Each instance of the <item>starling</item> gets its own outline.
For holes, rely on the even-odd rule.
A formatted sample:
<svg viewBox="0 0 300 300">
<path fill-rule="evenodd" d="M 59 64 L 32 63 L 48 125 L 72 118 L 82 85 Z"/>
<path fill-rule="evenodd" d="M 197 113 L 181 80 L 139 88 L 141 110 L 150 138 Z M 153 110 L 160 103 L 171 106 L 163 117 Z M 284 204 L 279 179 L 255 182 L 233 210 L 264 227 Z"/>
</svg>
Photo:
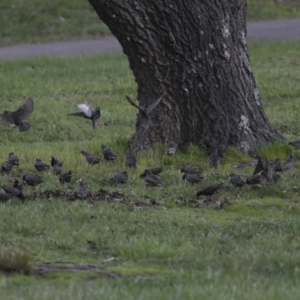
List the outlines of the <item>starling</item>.
<svg viewBox="0 0 300 300">
<path fill-rule="evenodd" d="M 166 94 L 165 92 L 162 96 L 161 96 L 154 102 L 147 107 L 143 107 L 138 105 L 135 103 L 134 102 L 131 97 L 127 96 L 126 97 L 126 98 L 128 102 L 139 110 L 139 112 L 137 115 L 137 122 L 138 124 L 146 129 L 150 126 L 154 125 L 153 124 L 151 117 L 149 116 L 150 114 L 154 109 L 162 100 Z"/>
<path fill-rule="evenodd" d="M 276 159 L 273 163 L 273 170 L 276 172 L 283 171 L 283 165 L 280 159 L 281 158 L 276 158 Z"/>
<path fill-rule="evenodd" d="M 23 201 L 25 198 L 22 191 L 22 186 L 18 180 L 15 180 L 13 186 L 2 186 L 2 187 L 6 193 L 12 196 L 19 198 Z"/>
<path fill-rule="evenodd" d="M 9 173 L 11 170 L 13 166 L 12 161 L 11 163 L 8 159 L 8 161 L 6 161 L 1 164 L 1 168 L 2 172 Z"/>
<path fill-rule="evenodd" d="M 43 177 L 41 177 L 37 175 L 31 174 L 27 174 L 23 176 L 23 182 L 30 186 L 34 187 L 39 185 L 40 184 L 44 182 L 42 178 Z"/>
<path fill-rule="evenodd" d="M 71 180 L 72 176 L 72 172 L 70 170 L 69 172 L 63 173 L 62 172 L 59 176 L 59 181 L 62 183 L 69 183 Z"/>
<path fill-rule="evenodd" d="M 83 178 L 82 177 L 79 181 L 79 185 L 76 190 L 75 193 L 75 197 L 78 199 L 82 199 L 86 197 L 87 197 L 87 189 Z"/>
<path fill-rule="evenodd" d="M 289 156 L 288 160 L 283 164 L 282 169 L 285 170 L 289 170 L 295 167 L 296 163 L 296 161 L 294 153 L 290 153 Z"/>
<path fill-rule="evenodd" d="M 157 168 L 145 169 L 144 171 L 140 176 L 140 178 L 144 178 L 146 175 L 147 171 L 151 171 L 151 173 L 155 175 L 159 175 L 163 170 L 163 169 L 159 167 L 155 167 Z"/>
<path fill-rule="evenodd" d="M 274 172 L 269 172 L 263 171 L 261 175 L 263 175 L 261 176 L 267 179 L 267 181 L 272 182 L 277 182 L 280 178 L 281 180 L 281 176 Z"/>
<path fill-rule="evenodd" d="M 253 175 L 255 175 L 262 171 L 265 171 L 267 167 L 268 163 L 269 162 L 267 158 L 266 158 L 261 155 L 257 155 L 258 161 L 257 159 L 257 163 L 255 169 L 253 173 Z"/>
<path fill-rule="evenodd" d="M 258 174 L 254 175 L 252 175 L 246 179 L 246 183 L 249 185 L 251 185 L 260 184 L 262 180 L 262 175 Z"/>
<path fill-rule="evenodd" d="M 83 150 L 81 151 L 80 151 L 85 157 L 88 164 L 92 165 L 99 164 L 101 160 L 100 158 Z"/>
<path fill-rule="evenodd" d="M 127 172 L 122 172 L 118 169 L 117 169 L 114 174 L 114 180 L 118 183 L 127 183 L 128 181 L 128 176 Z"/>
<path fill-rule="evenodd" d="M 9 161 L 14 165 L 19 166 L 20 164 L 19 158 L 12 152 L 10 154 L 9 152 L 8 161 Z"/>
<path fill-rule="evenodd" d="M 51 160 L 52 171 L 54 175 L 60 175 L 64 162 L 59 160 L 59 159 L 54 156 L 53 157 L 52 155 Z"/>
<path fill-rule="evenodd" d="M 229 176 L 230 178 L 230 182 L 231 182 L 233 186 L 238 187 L 240 188 L 246 184 L 241 178 L 240 176 L 233 173 L 232 172 Z"/>
<path fill-rule="evenodd" d="M 137 161 L 136 157 L 132 154 L 128 154 L 125 159 L 125 165 L 130 168 L 136 168 Z"/>
<path fill-rule="evenodd" d="M 211 196 L 215 193 L 220 189 L 222 188 L 223 183 L 218 183 L 220 184 L 216 184 L 208 186 L 197 192 L 196 196 L 204 195 L 205 196 Z"/>
<path fill-rule="evenodd" d="M 152 173 L 151 169 L 146 169 L 145 172 L 144 180 L 146 184 L 146 186 L 161 186 L 162 184 L 161 177 Z"/>
<path fill-rule="evenodd" d="M 36 170 L 40 172 L 49 170 L 50 169 L 50 165 L 47 164 L 43 162 L 42 161 L 41 159 L 37 158 L 35 164 L 35 166 Z"/>
<path fill-rule="evenodd" d="M 20 132 L 24 132 L 28 130 L 32 126 L 28 123 L 23 121 L 25 120 L 30 116 L 33 111 L 34 107 L 33 101 L 30 97 L 26 102 L 15 111 L 3 111 L 5 112 L 0 114 L 0 121 L 9 125 L 14 126 L 19 126 L 19 130 Z"/>
<path fill-rule="evenodd" d="M 54 167 L 56 165 L 60 165 L 58 166 L 62 167 L 64 162 L 59 160 L 57 157 L 53 156 L 51 158 L 51 166 Z"/>
<path fill-rule="evenodd" d="M 69 114 L 66 116 L 73 116 L 82 117 L 86 119 L 90 119 L 92 122 L 93 129 L 95 129 L 95 127 L 99 120 L 101 115 L 100 108 L 98 107 L 95 109 L 89 105 L 88 106 L 87 102 L 83 102 L 85 103 L 75 105 L 81 112 Z"/>
<path fill-rule="evenodd" d="M 291 145 L 295 147 L 296 148 L 300 148 L 300 140 L 295 141 L 291 142 L 288 144 Z"/>
<path fill-rule="evenodd" d="M 199 173 L 184 173 L 184 176 L 183 174 L 182 179 L 187 181 L 193 184 L 196 183 L 198 183 L 204 179 L 204 177 Z"/>
<path fill-rule="evenodd" d="M 103 156 L 104 154 L 104 157 L 107 161 L 114 160 L 118 157 L 112 152 L 112 150 L 110 148 L 103 144 L 101 145 Z"/>
</svg>

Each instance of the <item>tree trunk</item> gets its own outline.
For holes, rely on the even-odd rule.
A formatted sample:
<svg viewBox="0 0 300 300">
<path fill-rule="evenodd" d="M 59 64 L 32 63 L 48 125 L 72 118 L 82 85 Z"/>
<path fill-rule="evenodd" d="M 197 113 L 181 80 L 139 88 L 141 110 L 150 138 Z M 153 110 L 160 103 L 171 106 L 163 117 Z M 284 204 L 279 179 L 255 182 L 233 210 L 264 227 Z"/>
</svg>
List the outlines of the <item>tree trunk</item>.
<svg viewBox="0 0 300 300">
<path fill-rule="evenodd" d="M 107 24 L 122 46 L 124 52 L 127 56 L 138 86 L 138 100 L 140 106 L 147 107 L 166 92 L 164 98 L 150 114 L 152 122 L 145 124 L 138 118 L 135 134 L 131 141 L 131 146 L 134 151 L 151 147 L 154 143 L 161 142 L 180 144 L 192 143 L 215 148 L 222 153 L 228 145 L 233 145 L 245 153 L 253 152 L 257 147 L 283 138 L 269 123 L 263 109 L 252 71 L 248 54 L 246 35 L 246 0 L 160 0 L 89 0 L 103 22 Z"/>
</svg>

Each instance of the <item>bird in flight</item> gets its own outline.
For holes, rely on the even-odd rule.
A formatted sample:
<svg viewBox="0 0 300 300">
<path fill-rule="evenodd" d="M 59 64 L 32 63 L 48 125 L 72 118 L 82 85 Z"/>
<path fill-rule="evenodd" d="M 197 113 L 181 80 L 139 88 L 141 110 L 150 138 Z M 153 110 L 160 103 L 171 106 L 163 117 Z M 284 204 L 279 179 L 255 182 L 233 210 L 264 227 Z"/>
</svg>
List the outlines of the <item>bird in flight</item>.
<svg viewBox="0 0 300 300">
<path fill-rule="evenodd" d="M 0 121 L 6 124 L 13 126 L 18 126 L 20 132 L 24 132 L 30 129 L 31 125 L 27 122 L 23 122 L 32 114 L 34 107 L 33 101 L 30 97 L 26 102 L 15 111 L 5 111 L 2 113 L 0 113 Z"/>
<path fill-rule="evenodd" d="M 95 129 L 95 127 L 101 115 L 100 108 L 98 107 L 95 109 L 86 102 L 83 102 L 85 103 L 74 105 L 82 112 L 68 114 L 67 116 L 73 116 L 82 117 L 86 119 L 90 119 L 92 122 L 93 129 Z"/>
</svg>

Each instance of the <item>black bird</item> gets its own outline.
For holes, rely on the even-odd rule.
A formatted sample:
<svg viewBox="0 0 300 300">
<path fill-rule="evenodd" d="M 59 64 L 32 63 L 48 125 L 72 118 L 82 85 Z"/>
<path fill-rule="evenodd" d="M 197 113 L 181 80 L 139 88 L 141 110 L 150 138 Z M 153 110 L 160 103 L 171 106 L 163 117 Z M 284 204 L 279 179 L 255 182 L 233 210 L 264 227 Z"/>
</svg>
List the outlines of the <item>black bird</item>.
<svg viewBox="0 0 300 300">
<path fill-rule="evenodd" d="M 30 116 L 33 111 L 34 107 L 33 101 L 30 97 L 26 102 L 15 111 L 3 111 L 5 112 L 0 114 L 0 121 L 9 125 L 14 126 L 19 126 L 19 130 L 20 132 L 24 132 L 28 130 L 32 126 L 28 123 L 23 121 L 25 120 Z"/>
<path fill-rule="evenodd" d="M 198 191 L 196 195 L 197 196 L 203 195 L 206 196 L 211 196 L 215 193 L 222 188 L 223 183 L 219 183 L 217 184 L 211 185 L 206 187 L 201 190 Z"/>
<path fill-rule="evenodd" d="M 100 108 L 98 107 L 95 109 L 89 105 L 88 106 L 87 102 L 83 102 L 85 103 L 75 105 L 81 112 L 69 114 L 66 116 L 73 116 L 82 117 L 86 119 L 90 119 L 92 122 L 93 129 L 95 129 L 95 127 L 99 120 L 101 115 Z"/>
<path fill-rule="evenodd" d="M 138 123 L 145 128 L 149 128 L 148 127 L 153 125 L 153 123 L 150 116 L 149 115 L 154 109 L 162 100 L 166 94 L 165 92 L 161 97 L 160 97 L 154 102 L 147 107 L 143 107 L 138 105 L 135 103 L 134 102 L 131 97 L 127 96 L 126 97 L 126 98 L 128 102 L 139 110 L 139 112 L 137 116 L 137 123 Z"/>
<path fill-rule="evenodd" d="M 118 169 L 117 169 L 114 174 L 114 180 L 118 183 L 127 183 L 128 181 L 128 176 L 127 172 L 122 172 Z"/>
<path fill-rule="evenodd" d="M 61 173 L 59 176 L 59 181 L 62 183 L 69 183 L 71 180 L 72 176 L 72 172 L 70 170 L 69 172 Z"/>
<path fill-rule="evenodd" d="M 44 182 L 44 180 L 40 176 L 32 174 L 27 174 L 23 176 L 23 182 L 30 186 L 34 187 L 39 185 L 40 184 Z"/>
<path fill-rule="evenodd" d="M 151 169 L 146 169 L 145 172 L 144 180 L 146 184 L 146 186 L 162 186 L 162 184 L 161 177 L 152 173 Z"/>
<path fill-rule="evenodd" d="M 8 161 L 9 161 L 14 165 L 19 166 L 20 164 L 19 158 L 12 152 L 10 154 L 9 152 Z"/>
<path fill-rule="evenodd" d="M 269 161 L 267 158 L 261 155 L 257 155 L 258 161 L 257 159 L 257 163 L 255 169 L 253 173 L 253 175 L 255 175 L 262 171 L 266 171 L 270 162 Z"/>
<path fill-rule="evenodd" d="M 75 197 L 78 199 L 82 199 L 86 197 L 87 197 L 87 188 L 83 178 L 82 177 L 79 181 L 79 185 L 76 190 L 75 193 Z"/>
<path fill-rule="evenodd" d="M 196 183 L 198 183 L 204 179 L 204 177 L 199 173 L 184 173 L 182 177 L 182 179 L 187 181 L 193 184 Z"/>
<path fill-rule="evenodd" d="M 22 186 L 18 180 L 15 180 L 13 186 L 2 186 L 2 187 L 6 193 L 18 198 L 22 200 L 22 202 L 24 201 L 25 197 L 22 191 Z"/>
<path fill-rule="evenodd" d="M 145 169 L 144 171 L 140 176 L 140 178 L 144 178 L 147 174 L 147 171 L 151 171 L 151 173 L 155 175 L 159 175 L 163 170 L 163 169 L 159 167 L 155 167 L 157 168 Z"/>
<path fill-rule="evenodd" d="M 64 162 L 59 160 L 59 159 L 54 156 L 51 157 L 51 162 L 52 170 L 53 174 L 58 175 L 60 174 L 63 166 Z"/>
<path fill-rule="evenodd" d="M 1 164 L 1 168 L 2 172 L 9 173 L 11 170 L 13 166 L 12 161 L 11 163 L 8 159 L 8 161 L 6 161 Z"/>
<path fill-rule="evenodd" d="M 240 188 L 246 184 L 241 178 L 240 176 L 233 173 L 232 173 L 229 175 L 230 181 L 231 182 L 233 186 L 238 187 Z"/>
<path fill-rule="evenodd" d="M 296 148 L 300 148 L 300 140 L 295 141 L 291 142 L 288 144 L 291 145 L 295 147 Z"/>
<path fill-rule="evenodd" d="M 114 160 L 118 157 L 112 152 L 112 150 L 110 148 L 103 144 L 101 145 L 103 156 L 104 154 L 104 157 L 107 161 Z"/>
<path fill-rule="evenodd" d="M 56 165 L 58 165 L 62 167 L 64 162 L 58 159 L 57 157 L 53 156 L 51 158 L 51 166 L 54 167 Z"/>
<path fill-rule="evenodd" d="M 222 156 L 217 148 L 218 147 L 214 147 L 208 144 L 206 144 L 206 151 L 208 156 L 208 160 L 210 164 L 210 166 L 214 168 L 218 168 L 220 164 L 220 157 Z"/>
<path fill-rule="evenodd" d="M 132 154 L 128 154 L 125 159 L 125 165 L 130 168 L 136 168 L 137 161 L 136 157 Z"/>
<path fill-rule="evenodd" d="M 100 158 L 83 150 L 81 151 L 80 151 L 85 157 L 88 164 L 92 165 L 99 164 L 101 160 Z"/>
<path fill-rule="evenodd" d="M 263 176 L 262 178 L 262 175 L 258 174 L 254 175 L 252 175 L 247 178 L 246 181 L 247 184 L 250 185 L 260 184 L 262 180 Z"/>
<path fill-rule="evenodd" d="M 41 159 L 37 158 L 35 164 L 35 166 L 36 170 L 40 172 L 49 170 L 50 169 L 50 165 L 47 164 L 43 162 L 42 161 Z"/>
</svg>

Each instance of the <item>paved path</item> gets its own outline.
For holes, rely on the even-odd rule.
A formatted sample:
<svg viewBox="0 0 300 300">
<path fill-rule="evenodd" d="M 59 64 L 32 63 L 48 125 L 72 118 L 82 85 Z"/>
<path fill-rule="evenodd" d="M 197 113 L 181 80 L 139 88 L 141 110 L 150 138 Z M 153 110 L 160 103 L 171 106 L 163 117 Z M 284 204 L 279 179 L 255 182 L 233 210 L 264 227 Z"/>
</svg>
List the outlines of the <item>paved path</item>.
<svg viewBox="0 0 300 300">
<path fill-rule="evenodd" d="M 117 51 L 121 52 L 121 47 L 117 40 L 113 36 L 108 36 L 100 39 L 60 42 L 44 44 L 26 45 L 21 45 L 5 47 L 0 47 L 0 60 L 15 59 L 36 56 L 59 56 L 61 57 L 81 55 L 95 55 L 101 53 L 109 53 Z M 247 25 L 248 37 L 248 41 L 273 40 L 275 39 L 280 40 L 300 39 L 300 19 L 292 19 L 290 20 L 264 21 L 249 23 Z"/>
</svg>

